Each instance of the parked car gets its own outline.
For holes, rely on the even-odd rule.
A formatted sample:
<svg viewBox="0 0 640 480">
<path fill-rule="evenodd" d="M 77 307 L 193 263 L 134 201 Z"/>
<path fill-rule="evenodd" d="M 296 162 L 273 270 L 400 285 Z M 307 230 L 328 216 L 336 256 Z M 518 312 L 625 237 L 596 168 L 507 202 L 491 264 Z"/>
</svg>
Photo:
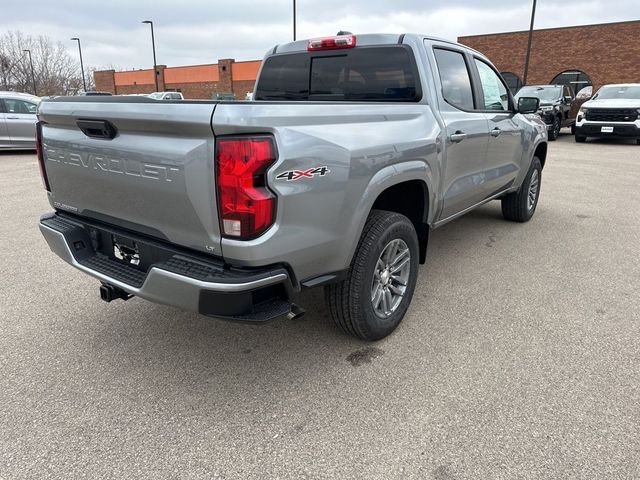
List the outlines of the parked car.
<svg viewBox="0 0 640 480">
<path fill-rule="evenodd" d="M 0 149 L 35 149 L 36 144 L 35 139 L 37 118 L 36 113 L 41 100 L 40 98 L 26 93 L 10 92 L 0 92 Z"/>
<path fill-rule="evenodd" d="M 516 223 L 531 220 L 536 209 L 547 152 L 547 128 L 538 116 L 539 98 L 520 97 L 517 104 L 497 70 L 483 54 L 455 43 L 417 35 L 341 35 L 271 47 L 261 67 L 253 101 L 180 103 L 163 106 L 145 98 L 118 97 L 105 101 L 66 97 L 42 103 L 39 132 L 43 177 L 54 212 L 41 218 L 40 228 L 52 250 L 70 264 L 101 281 L 101 297 L 107 301 L 133 296 L 197 311 L 205 315 L 258 323 L 282 316 L 296 316 L 302 311 L 291 302 L 293 292 L 323 285 L 329 313 L 344 331 L 366 340 L 380 339 L 393 331 L 407 313 L 418 277 L 418 265 L 425 261 L 430 231 L 493 199 L 501 199 L 503 217 Z"/>
<path fill-rule="evenodd" d="M 593 94 L 593 88 L 592 86 L 588 86 L 583 88 L 578 92 L 576 96 L 576 100 L 583 101 L 585 101 L 591 98 Z"/>
<path fill-rule="evenodd" d="M 170 91 L 168 92 L 155 92 L 148 95 L 148 97 L 157 100 L 183 100 L 184 98 L 181 92 L 176 92 Z"/>
<path fill-rule="evenodd" d="M 538 113 L 547 125 L 549 133 L 548 137 L 550 141 L 556 140 L 560 134 L 561 128 L 575 126 L 575 117 L 572 113 L 572 108 L 575 98 L 571 87 L 564 85 L 534 85 L 522 87 L 515 96 L 516 99 L 523 97 L 535 97 L 540 99 L 540 109 Z"/>
<path fill-rule="evenodd" d="M 640 146 L 640 84 L 619 84 L 604 86 L 588 101 L 583 104 L 578 113 L 575 132 L 575 142 L 582 143 L 591 137 L 600 138 L 620 137 L 636 139 L 636 143 Z"/>
<path fill-rule="evenodd" d="M 592 85 L 587 87 L 584 87 L 576 94 L 576 98 L 572 104 L 570 115 L 573 118 L 577 118 L 578 112 L 582 105 L 592 97 L 593 91 Z M 572 135 L 575 135 L 575 123 L 571 129 Z"/>
</svg>

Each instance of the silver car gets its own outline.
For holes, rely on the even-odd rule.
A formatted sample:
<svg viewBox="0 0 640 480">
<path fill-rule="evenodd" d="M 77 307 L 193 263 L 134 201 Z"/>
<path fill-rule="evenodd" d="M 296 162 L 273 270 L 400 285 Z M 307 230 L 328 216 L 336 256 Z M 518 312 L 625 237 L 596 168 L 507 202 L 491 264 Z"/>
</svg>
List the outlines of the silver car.
<svg viewBox="0 0 640 480">
<path fill-rule="evenodd" d="M 0 149 L 35 149 L 35 127 L 37 120 L 37 109 L 41 99 L 33 95 L 15 92 L 0 92 Z"/>
</svg>

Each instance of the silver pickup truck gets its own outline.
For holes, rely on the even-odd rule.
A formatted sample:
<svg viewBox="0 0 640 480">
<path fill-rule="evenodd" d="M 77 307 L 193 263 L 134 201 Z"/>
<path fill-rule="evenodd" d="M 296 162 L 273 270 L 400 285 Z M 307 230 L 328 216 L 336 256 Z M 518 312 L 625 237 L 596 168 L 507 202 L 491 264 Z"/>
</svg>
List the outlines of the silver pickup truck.
<svg viewBox="0 0 640 480">
<path fill-rule="evenodd" d="M 429 231 L 493 199 L 500 199 L 505 219 L 526 223 L 535 213 L 547 151 L 547 128 L 537 115 L 539 99 L 520 97 L 517 106 L 499 73 L 483 55 L 461 45 L 420 35 L 339 35 L 272 47 L 263 62 L 252 101 L 161 101 L 140 97 L 92 97 L 62 98 L 41 102 L 37 132 L 38 156 L 46 189 L 54 212 L 41 217 L 40 228 L 52 251 L 75 267 L 100 280 L 101 298 L 107 301 L 135 296 L 217 317 L 256 323 L 302 312 L 290 299 L 300 289 L 324 286 L 328 310 L 335 321 L 345 332 L 370 341 L 389 335 L 404 317 L 414 292 L 419 264 L 425 261 Z"/>
</svg>

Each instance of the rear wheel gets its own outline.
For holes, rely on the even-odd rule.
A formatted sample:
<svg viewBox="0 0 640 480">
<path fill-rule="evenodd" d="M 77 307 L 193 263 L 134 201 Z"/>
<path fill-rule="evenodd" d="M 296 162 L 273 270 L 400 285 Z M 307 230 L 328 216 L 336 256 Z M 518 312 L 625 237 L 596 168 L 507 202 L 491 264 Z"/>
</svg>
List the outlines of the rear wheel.
<svg viewBox="0 0 640 480">
<path fill-rule="evenodd" d="M 502 200 L 502 211 L 505 219 L 518 222 L 528 222 L 533 216 L 536 209 L 540 193 L 542 168 L 540 160 L 535 156 L 531 166 L 519 191 L 506 195 Z"/>
<path fill-rule="evenodd" d="M 325 300 L 333 320 L 344 332 L 365 340 L 378 340 L 390 334 L 402 320 L 411 301 L 416 283 L 419 259 L 418 238 L 413 224 L 404 216 L 393 212 L 373 210 L 368 218 L 357 248 L 346 279 L 342 282 L 325 287 Z"/>
<path fill-rule="evenodd" d="M 551 141 L 555 141 L 558 137 L 559 139 L 561 128 L 561 119 L 559 116 L 555 116 L 552 126 L 552 127 L 549 132 L 549 140 Z"/>
</svg>

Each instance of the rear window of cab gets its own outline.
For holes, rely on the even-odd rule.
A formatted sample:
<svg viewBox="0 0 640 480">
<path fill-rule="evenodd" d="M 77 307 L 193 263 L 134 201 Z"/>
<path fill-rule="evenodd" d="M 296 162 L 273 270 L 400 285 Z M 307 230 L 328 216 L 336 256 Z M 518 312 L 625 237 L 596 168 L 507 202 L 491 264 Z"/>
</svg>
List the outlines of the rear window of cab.
<svg viewBox="0 0 640 480">
<path fill-rule="evenodd" d="M 415 62 L 411 49 L 405 45 L 393 45 L 389 46 L 361 47 L 340 50 L 319 52 L 305 52 L 276 55 L 266 58 L 257 84 L 255 100 L 317 101 L 363 101 L 416 102 L 421 99 L 420 85 Z"/>
</svg>

